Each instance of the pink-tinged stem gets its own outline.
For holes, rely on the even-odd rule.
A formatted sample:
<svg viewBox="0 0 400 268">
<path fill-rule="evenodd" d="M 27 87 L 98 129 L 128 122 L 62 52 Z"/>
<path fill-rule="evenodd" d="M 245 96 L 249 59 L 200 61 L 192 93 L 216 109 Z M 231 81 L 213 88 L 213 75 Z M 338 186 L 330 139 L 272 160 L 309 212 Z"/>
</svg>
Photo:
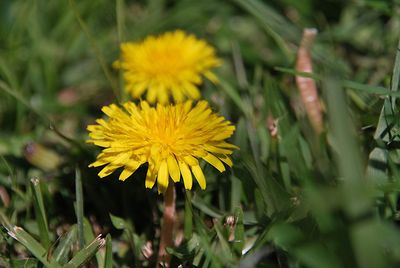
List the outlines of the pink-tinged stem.
<svg viewBox="0 0 400 268">
<path fill-rule="evenodd" d="M 174 225 L 176 218 L 176 207 L 175 203 L 176 197 L 175 188 L 173 183 L 170 183 L 164 195 L 164 207 L 163 224 L 162 222 L 160 241 L 158 256 L 157 267 L 160 267 L 161 264 L 163 268 L 164 267 L 169 267 L 170 261 L 170 256 L 167 252 L 165 248 L 173 246 L 173 235 Z"/>
<path fill-rule="evenodd" d="M 296 81 L 298 88 L 300 92 L 301 98 L 306 110 L 308 117 L 313 128 L 317 134 L 321 133 L 323 129 L 323 119 L 322 110 L 316 84 L 312 78 L 296 75 Z M 297 55 L 296 70 L 300 72 L 312 73 L 312 60 L 311 56 L 310 49 L 317 34 L 316 29 L 305 29 L 303 33 L 302 41 L 298 50 Z"/>
</svg>

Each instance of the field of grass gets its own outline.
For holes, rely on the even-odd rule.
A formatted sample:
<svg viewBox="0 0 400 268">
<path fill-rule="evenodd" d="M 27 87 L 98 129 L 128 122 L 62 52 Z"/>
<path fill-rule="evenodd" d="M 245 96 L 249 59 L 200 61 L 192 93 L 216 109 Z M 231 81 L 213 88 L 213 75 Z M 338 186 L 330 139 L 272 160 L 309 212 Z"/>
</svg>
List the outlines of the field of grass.
<svg viewBox="0 0 400 268">
<path fill-rule="evenodd" d="M 176 217 L 173 246 L 166 249 L 171 257 L 170 267 L 310 267 L 315 268 L 358 267 L 400 267 L 399 195 L 400 191 L 400 121 L 398 104 L 400 72 L 400 2 L 396 0 L 325 1 L 309 0 L 223 0 L 150 0 L 146 1 L 104 0 L 79 1 L 75 0 L 1 0 L 0 8 L 0 267 L 156 267 L 163 215 L 163 196 L 154 189 L 145 189 L 146 164 L 124 182 L 118 181 L 119 171 L 105 178 L 98 178 L 99 168 L 88 168 L 101 149 L 85 142 L 89 137 L 85 127 L 103 116 L 102 106 L 127 100 L 122 73 L 111 66 L 119 58 L 121 41 L 142 41 L 146 36 L 181 29 L 205 40 L 214 47 L 223 64 L 214 70 L 220 83 L 204 82 L 201 86 L 202 98 L 208 101 L 213 109 L 236 125 L 235 134 L 227 141 L 240 147 L 232 155 L 233 167 L 221 173 L 205 162 L 201 163 L 208 186 L 202 191 L 196 182 L 191 191 L 185 191 L 182 183 L 176 183 Z M 295 67 L 304 28 L 315 28 L 318 32 L 311 47 L 313 74 L 307 74 Z M 321 107 L 321 121 L 316 124 L 296 82 L 296 77 L 315 81 L 318 92 L 317 104 Z"/>
</svg>

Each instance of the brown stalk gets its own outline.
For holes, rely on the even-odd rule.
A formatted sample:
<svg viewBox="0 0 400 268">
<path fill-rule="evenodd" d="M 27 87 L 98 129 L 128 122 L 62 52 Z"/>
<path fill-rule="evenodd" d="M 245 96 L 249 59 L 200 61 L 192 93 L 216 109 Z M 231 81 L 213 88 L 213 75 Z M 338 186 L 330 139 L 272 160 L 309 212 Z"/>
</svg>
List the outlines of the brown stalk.
<svg viewBox="0 0 400 268">
<path fill-rule="evenodd" d="M 311 78 L 298 75 L 296 75 L 296 83 L 300 93 L 301 99 L 305 107 L 306 112 L 312 126 L 314 130 L 317 134 L 321 133 L 323 129 L 323 118 L 321 105 L 315 81 Z M 303 35 L 299 49 L 297 54 L 296 69 L 298 72 L 313 73 L 312 60 L 310 50 L 315 38 L 317 34 L 317 30 L 313 28 L 308 28 L 303 30 Z"/>
<path fill-rule="evenodd" d="M 164 208 L 163 221 L 161 229 L 160 242 L 158 256 L 157 267 L 163 266 L 161 267 L 169 267 L 170 261 L 170 256 L 166 250 L 167 247 L 171 247 L 173 244 L 173 233 L 174 225 L 176 218 L 176 210 L 175 203 L 176 195 L 175 190 L 174 183 L 170 183 L 164 195 Z"/>
</svg>

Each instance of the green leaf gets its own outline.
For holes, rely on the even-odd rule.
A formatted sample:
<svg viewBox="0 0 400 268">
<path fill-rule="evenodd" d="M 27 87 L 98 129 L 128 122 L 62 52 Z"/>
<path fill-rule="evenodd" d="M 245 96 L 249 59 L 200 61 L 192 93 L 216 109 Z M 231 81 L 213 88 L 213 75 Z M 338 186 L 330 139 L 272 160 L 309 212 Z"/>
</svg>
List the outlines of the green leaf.
<svg viewBox="0 0 400 268">
<path fill-rule="evenodd" d="M 382 225 L 374 219 L 358 223 L 353 225 L 351 229 L 351 236 L 354 247 L 354 250 L 359 267 L 388 267 L 388 259 L 386 256 L 385 248 L 383 246 L 384 241 L 382 241 L 383 236 L 382 235 L 384 230 Z"/>
<path fill-rule="evenodd" d="M 241 208 L 237 207 L 235 210 L 234 214 L 235 220 L 234 239 L 233 244 L 233 248 L 236 253 L 236 254 L 239 258 L 242 254 L 242 251 L 244 247 L 244 237 L 245 239 L 244 233 L 243 216 L 243 212 Z"/>
<path fill-rule="evenodd" d="M 195 232 L 192 237 L 187 241 L 183 242 L 179 247 L 173 248 L 167 248 L 167 252 L 180 260 L 185 261 L 192 260 L 194 257 L 199 246 L 199 238 L 198 236 Z"/>
<path fill-rule="evenodd" d="M 337 256 L 336 256 L 327 250 L 326 246 L 318 243 L 308 243 L 302 245 L 298 247 L 293 250 L 295 256 L 303 263 L 308 267 L 313 268 L 338 268 L 343 267 L 339 262 Z"/>
<path fill-rule="evenodd" d="M 87 218 L 84 217 L 83 220 L 83 236 L 85 241 L 92 241 L 94 238 L 95 240 L 93 229 L 92 231 L 92 226 Z M 96 255 L 97 265 L 100 267 L 104 266 L 103 265 L 104 258 L 101 253 L 102 252 L 97 252 Z"/>
<path fill-rule="evenodd" d="M 109 214 L 110 216 L 111 221 L 114 227 L 119 230 L 123 230 L 127 228 L 128 225 L 126 224 L 125 220 L 119 217 L 115 216 L 111 214 Z"/>
<path fill-rule="evenodd" d="M 105 245 L 106 242 L 100 235 L 94 239 L 91 243 L 77 253 L 63 268 L 76 268 L 83 267 L 84 264 L 90 260 L 97 253 L 99 249 Z"/>
<path fill-rule="evenodd" d="M 237 90 L 235 90 L 235 88 L 226 81 L 222 80 L 222 78 L 219 78 L 219 86 L 220 84 L 222 90 L 229 96 L 236 105 L 242 112 L 246 117 L 249 117 L 251 115 L 251 111 L 249 106 L 244 103 L 243 100 L 239 94 Z"/>
<path fill-rule="evenodd" d="M 277 245 L 282 248 L 287 250 L 288 249 L 300 241 L 304 240 L 304 236 L 300 229 L 288 224 L 276 224 L 271 227 L 271 228 L 267 234 L 267 238 L 271 240 Z"/>
<path fill-rule="evenodd" d="M 336 77 L 330 74 L 323 81 L 323 88 L 326 96 L 328 107 L 328 114 L 330 126 L 332 130 L 332 137 L 336 154 L 336 160 L 340 175 L 344 181 L 342 185 L 344 199 L 342 203 L 346 212 L 353 217 L 364 213 L 371 208 L 371 201 L 364 179 L 363 181 L 364 168 L 362 163 L 358 144 L 356 138 L 354 126 L 348 111 L 345 93 L 342 88 L 342 83 L 339 77 Z"/>
<path fill-rule="evenodd" d="M 75 201 L 76 208 L 75 206 L 76 212 L 78 230 L 79 246 L 81 248 L 85 247 L 84 226 L 84 222 L 83 201 L 83 193 L 82 184 L 81 173 L 79 168 L 75 168 L 75 182 L 76 202 Z"/>
<path fill-rule="evenodd" d="M 210 216 L 215 218 L 219 218 L 223 216 L 223 213 L 219 211 L 214 207 L 213 207 L 209 204 L 205 202 L 204 201 L 204 200 L 200 198 L 195 195 L 192 199 L 192 204 L 198 209 L 204 213 Z"/>
<path fill-rule="evenodd" d="M 290 50 L 288 46 L 287 41 L 293 42 L 297 43 L 300 39 L 300 31 L 291 24 L 282 16 L 266 4 L 261 1 L 255 0 L 233 0 L 238 4 L 260 21 L 261 25 L 265 30 L 273 39 L 281 50 L 285 55 L 288 62 L 292 61 L 294 55 Z"/>
<path fill-rule="evenodd" d="M 193 234 L 193 213 L 191 192 L 189 191 L 185 191 L 185 202 L 184 221 L 184 236 L 186 240 L 190 240 Z"/>
<path fill-rule="evenodd" d="M 233 258 L 227 236 L 229 235 L 223 228 L 222 224 L 219 222 L 215 222 L 214 225 L 214 229 L 216 232 L 218 239 L 218 244 L 220 247 L 220 252 L 218 252 L 218 256 L 226 265 L 226 266 L 230 265 L 227 263 L 231 263 L 233 262 Z"/>
<path fill-rule="evenodd" d="M 22 259 L 12 259 L 11 262 L 11 266 L 5 266 L 5 268 L 13 267 L 18 268 L 37 268 L 39 263 L 37 259 L 33 258 L 26 258 Z M 0 261 L 0 265 L 3 265 L 1 262 Z M 0 266 L 2 267 L 4 266 Z"/>
<path fill-rule="evenodd" d="M 106 237 L 106 250 L 104 260 L 104 268 L 112 268 L 113 266 L 113 258 L 112 245 L 112 241 L 111 236 L 109 233 Z"/>
<path fill-rule="evenodd" d="M 22 228 L 17 226 L 13 226 L 12 228 L 6 228 L 10 236 L 22 244 L 41 262 L 47 267 L 55 267 L 53 268 L 61 267 L 59 264 L 52 260 L 49 260 L 46 258 L 47 252 L 45 248 L 29 234 L 23 229 Z"/>
<path fill-rule="evenodd" d="M 53 257 L 56 261 L 62 265 L 66 263 L 67 263 L 71 249 L 72 244 L 74 243 L 77 237 L 77 226 L 73 225 L 71 229 L 68 233 L 64 234 L 56 248 L 53 253 Z"/>
<path fill-rule="evenodd" d="M 367 177 L 372 180 L 377 184 L 381 185 L 389 182 L 388 179 L 388 169 L 387 165 L 388 155 L 388 151 L 385 149 L 379 148 L 377 147 L 372 150 L 369 156 L 368 163 L 368 165 L 366 173 Z"/>
<path fill-rule="evenodd" d="M 33 203 L 34 205 L 36 220 L 36 222 L 38 225 L 40 237 L 40 240 L 42 244 L 47 249 L 50 245 L 50 241 L 48 225 L 43 199 L 40 180 L 36 178 L 32 178 L 34 179 L 31 179 L 31 188 L 33 193 L 34 201 Z"/>
</svg>

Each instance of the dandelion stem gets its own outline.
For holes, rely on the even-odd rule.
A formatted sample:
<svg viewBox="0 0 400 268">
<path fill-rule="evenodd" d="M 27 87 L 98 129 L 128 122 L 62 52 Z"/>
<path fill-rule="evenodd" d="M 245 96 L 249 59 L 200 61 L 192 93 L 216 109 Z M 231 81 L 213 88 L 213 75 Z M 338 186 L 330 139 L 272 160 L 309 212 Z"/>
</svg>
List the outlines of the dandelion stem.
<svg viewBox="0 0 400 268">
<path fill-rule="evenodd" d="M 158 256 L 157 267 L 169 267 L 170 256 L 165 249 L 173 245 L 173 233 L 174 225 L 176 218 L 176 213 L 175 202 L 176 196 L 175 192 L 174 183 L 170 183 L 164 195 L 164 207 L 163 224 L 162 222 L 160 241 Z"/>
</svg>

